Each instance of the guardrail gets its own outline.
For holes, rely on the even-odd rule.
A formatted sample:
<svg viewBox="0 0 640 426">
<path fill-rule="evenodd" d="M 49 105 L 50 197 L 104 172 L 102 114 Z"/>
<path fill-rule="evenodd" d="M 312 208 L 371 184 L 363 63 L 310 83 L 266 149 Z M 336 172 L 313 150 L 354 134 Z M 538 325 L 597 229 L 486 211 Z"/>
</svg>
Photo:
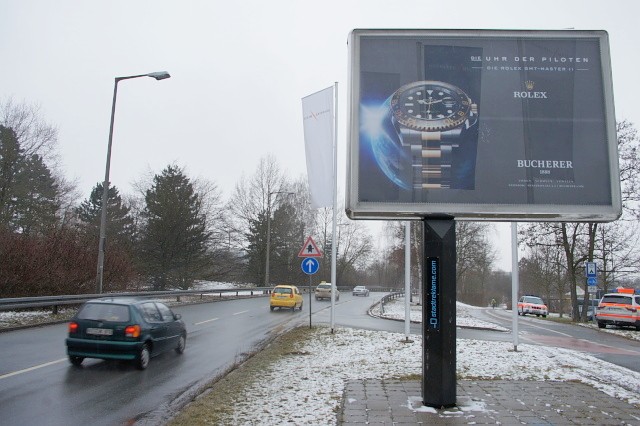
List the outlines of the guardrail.
<svg viewBox="0 0 640 426">
<path fill-rule="evenodd" d="M 382 314 L 384 314 L 384 304 L 392 300 L 394 300 L 404 296 L 404 291 L 400 291 L 402 292 L 393 292 L 382 297 L 380 301 L 380 309 Z"/>
<path fill-rule="evenodd" d="M 240 297 L 240 293 L 249 293 L 249 297 L 260 295 L 269 294 L 272 288 L 258 287 L 252 288 L 242 288 L 198 290 L 151 291 L 93 294 L 68 295 L 33 297 L 9 298 L 0 298 L 0 311 L 10 311 L 19 309 L 23 309 L 45 307 L 52 307 L 55 315 L 59 306 L 70 305 L 78 305 L 95 298 L 112 297 L 128 297 L 161 298 L 174 297 L 179 301 L 182 296 L 186 296 L 199 295 L 202 300 L 205 295 L 223 297 L 223 294 L 231 294 L 235 293 L 235 297 Z"/>
<path fill-rule="evenodd" d="M 78 305 L 92 299 L 106 297 L 132 297 L 155 298 L 175 298 L 179 303 L 182 296 L 200 296 L 200 299 L 204 300 L 205 296 L 215 296 L 222 298 L 223 294 L 238 297 L 243 297 L 243 293 L 248 297 L 256 297 L 263 296 L 271 293 L 272 287 L 250 287 L 246 288 L 211 289 L 185 290 L 157 291 L 128 292 L 114 293 L 69 295 L 30 297 L 8 298 L 0 298 L 0 311 L 10 311 L 24 309 L 51 307 L 53 310 L 53 314 L 57 314 L 59 307 L 67 305 Z M 382 287 L 367 287 L 372 291 L 391 291 L 391 289 Z M 353 287 L 342 287 L 338 286 L 339 291 L 351 291 Z M 308 291 L 308 286 L 300 285 L 300 290 L 305 293 Z"/>
</svg>

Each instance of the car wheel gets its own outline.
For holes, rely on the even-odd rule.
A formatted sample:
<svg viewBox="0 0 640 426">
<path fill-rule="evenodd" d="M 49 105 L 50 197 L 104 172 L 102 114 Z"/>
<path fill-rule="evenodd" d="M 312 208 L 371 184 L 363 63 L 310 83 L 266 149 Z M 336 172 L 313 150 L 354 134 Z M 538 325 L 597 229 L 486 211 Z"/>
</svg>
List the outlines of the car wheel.
<svg viewBox="0 0 640 426">
<path fill-rule="evenodd" d="M 274 309 L 274 307 L 272 306 L 270 306 L 270 310 L 273 311 Z"/>
<path fill-rule="evenodd" d="M 150 360 L 150 353 L 149 348 L 147 344 L 145 344 L 140 348 L 135 361 L 136 366 L 139 370 L 143 370 L 147 368 Z"/>
<path fill-rule="evenodd" d="M 303 307 L 303 301 L 300 305 L 299 310 L 302 311 Z"/>
<path fill-rule="evenodd" d="M 75 366 L 80 366 L 82 363 L 84 359 L 84 357 L 74 356 L 69 356 L 70 363 Z"/>
<path fill-rule="evenodd" d="M 598 328 L 606 328 L 606 324 L 602 322 L 598 322 Z"/>
<path fill-rule="evenodd" d="M 542 317 L 545 318 L 548 316 L 543 314 Z"/>
<path fill-rule="evenodd" d="M 181 335 L 178 341 L 178 344 L 175 350 L 178 354 L 183 354 L 185 350 L 186 346 L 186 337 L 183 333 L 183 335 Z"/>
</svg>

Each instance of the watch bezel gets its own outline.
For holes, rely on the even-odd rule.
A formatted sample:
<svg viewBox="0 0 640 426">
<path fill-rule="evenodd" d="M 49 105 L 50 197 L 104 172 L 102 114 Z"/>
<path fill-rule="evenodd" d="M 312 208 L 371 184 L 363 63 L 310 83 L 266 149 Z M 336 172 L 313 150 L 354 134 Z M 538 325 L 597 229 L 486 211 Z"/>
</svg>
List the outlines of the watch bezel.
<svg viewBox="0 0 640 426">
<path fill-rule="evenodd" d="M 418 131 L 447 131 L 459 127 L 469 118 L 472 107 L 472 102 L 468 95 L 461 89 L 454 85 L 445 82 L 433 80 L 423 80 L 405 84 L 395 91 L 391 98 L 390 105 L 393 118 L 400 124 L 411 129 Z M 419 86 L 429 86 L 443 87 L 444 88 L 455 93 L 460 99 L 461 108 L 453 116 L 435 119 L 430 119 L 418 118 L 408 113 L 404 110 L 404 106 L 398 103 L 404 92 Z"/>
</svg>

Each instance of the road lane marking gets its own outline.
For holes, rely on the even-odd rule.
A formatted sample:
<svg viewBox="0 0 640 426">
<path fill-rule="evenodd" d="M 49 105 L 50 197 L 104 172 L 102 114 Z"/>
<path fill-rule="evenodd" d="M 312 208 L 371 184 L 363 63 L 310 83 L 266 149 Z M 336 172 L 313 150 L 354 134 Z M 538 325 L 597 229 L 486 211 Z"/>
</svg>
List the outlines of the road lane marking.
<svg viewBox="0 0 640 426">
<path fill-rule="evenodd" d="M 194 323 L 194 325 L 199 325 L 215 321 L 219 319 L 220 318 L 211 318 L 213 319 L 206 320 L 199 322 Z"/>
<path fill-rule="evenodd" d="M 238 312 L 232 314 L 233 316 L 242 314 L 248 312 L 249 312 L 249 310 L 246 310 Z"/>
<path fill-rule="evenodd" d="M 2 375 L 0 375 L 0 380 L 7 378 L 24 373 L 25 373 L 41 368 L 56 364 L 67 360 L 67 358 L 64 358 L 57 360 L 38 365 L 28 368 L 21 370 L 16 371 Z"/>
<path fill-rule="evenodd" d="M 534 344 L 540 344 L 555 347 L 562 347 L 572 349 L 583 352 L 598 353 L 606 353 L 628 355 L 636 355 L 638 351 L 629 350 L 616 347 L 611 345 L 595 342 L 585 339 L 575 337 L 567 333 L 551 329 L 549 324 L 546 326 L 534 324 L 535 318 L 529 318 L 533 321 L 522 322 L 524 318 L 518 320 L 519 324 L 524 324 L 531 327 L 536 328 L 552 333 L 561 335 L 565 340 L 560 340 L 556 337 L 532 334 L 520 335 L 521 338 Z M 500 317 L 494 313 L 489 312 L 489 316 L 495 316 L 496 319 Z"/>
<path fill-rule="evenodd" d="M 531 323 L 526 323 L 526 325 L 532 327 L 537 328 L 553 333 L 559 334 L 565 337 L 570 338 L 574 338 L 572 335 L 559 331 L 551 329 L 551 328 L 538 325 Z M 521 324 L 520 322 L 519 320 L 519 324 Z"/>
</svg>

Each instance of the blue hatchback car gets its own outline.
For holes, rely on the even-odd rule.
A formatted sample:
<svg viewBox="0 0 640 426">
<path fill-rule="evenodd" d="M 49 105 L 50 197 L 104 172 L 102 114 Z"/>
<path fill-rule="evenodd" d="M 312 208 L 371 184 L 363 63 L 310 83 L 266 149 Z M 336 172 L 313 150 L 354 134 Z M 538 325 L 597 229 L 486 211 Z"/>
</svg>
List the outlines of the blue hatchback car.
<svg viewBox="0 0 640 426">
<path fill-rule="evenodd" d="M 152 356 L 174 349 L 179 355 L 184 352 L 186 344 L 186 327 L 179 314 L 174 314 L 172 310 L 161 302 L 135 298 L 101 298 L 88 301 L 78 311 L 69 324 L 69 334 L 66 340 L 67 352 L 70 362 L 76 366 L 80 366 L 85 358 L 124 360 L 132 361 L 138 369 L 146 369 Z"/>
</svg>

